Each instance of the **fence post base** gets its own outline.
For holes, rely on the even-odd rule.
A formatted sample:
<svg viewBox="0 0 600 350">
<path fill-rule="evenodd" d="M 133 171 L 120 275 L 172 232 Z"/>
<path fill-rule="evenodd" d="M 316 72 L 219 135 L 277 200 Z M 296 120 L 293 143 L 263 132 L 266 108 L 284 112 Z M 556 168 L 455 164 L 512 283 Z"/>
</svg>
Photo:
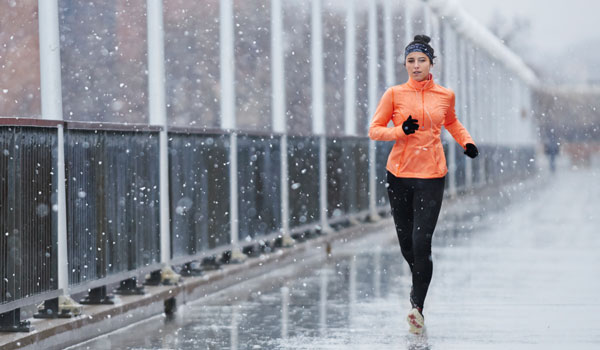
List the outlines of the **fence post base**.
<svg viewBox="0 0 600 350">
<path fill-rule="evenodd" d="M 146 278 L 144 282 L 144 285 L 155 286 L 160 285 L 162 281 L 161 274 L 161 270 L 154 270 L 156 271 L 152 271 L 149 275 L 146 275 Z"/>
<path fill-rule="evenodd" d="M 136 276 L 131 278 L 127 279 L 120 282 L 120 286 L 116 289 L 114 291 L 115 294 L 124 295 L 143 295 L 145 294 L 145 290 L 143 286 L 137 286 L 137 280 Z"/>
<path fill-rule="evenodd" d="M 63 296 L 44 301 L 42 308 L 38 307 L 38 313 L 33 315 L 34 318 L 43 319 L 66 318 L 70 318 L 81 314 L 81 306 L 68 296 Z"/>
<path fill-rule="evenodd" d="M 261 246 L 260 246 L 259 242 L 254 242 L 252 243 L 247 245 L 242 248 L 242 252 L 245 256 L 250 257 L 259 257 L 262 252 Z"/>
<path fill-rule="evenodd" d="M 201 268 L 201 265 L 196 262 L 188 262 L 183 265 L 180 272 L 181 276 L 188 277 L 202 276 L 203 272 Z"/>
<path fill-rule="evenodd" d="M 375 212 L 372 212 L 368 215 L 367 220 L 370 222 L 377 222 L 381 220 L 382 218 L 377 211 L 373 211 Z"/>
<path fill-rule="evenodd" d="M 20 321 L 20 308 L 16 309 L 5 313 L 0 314 L 0 332 L 29 332 L 34 329 L 30 325 L 30 321 Z"/>
<path fill-rule="evenodd" d="M 275 242 L 275 247 L 284 248 L 288 248 L 293 246 L 296 242 L 295 238 L 291 235 L 289 234 L 285 234 L 281 236 L 276 238 L 274 244 Z"/>
<path fill-rule="evenodd" d="M 231 250 L 227 251 L 223 253 L 222 257 L 222 261 L 227 264 L 240 264 L 247 260 L 248 258 L 249 257 L 242 253 L 241 249 L 239 247 L 235 247 Z"/>
<path fill-rule="evenodd" d="M 110 305 L 114 304 L 114 295 L 108 294 L 106 286 L 94 288 L 88 292 L 88 296 L 81 300 L 80 303 L 89 305 L 100 304 Z"/>
<path fill-rule="evenodd" d="M 178 274 L 169 267 L 165 267 L 160 270 L 153 271 L 148 275 L 147 275 L 145 280 L 144 285 L 156 286 L 161 284 L 166 285 L 173 285 L 178 283 L 181 279 L 181 275 Z"/>
<path fill-rule="evenodd" d="M 215 256 L 208 256 L 210 257 L 205 257 L 202 261 L 201 265 L 203 270 L 217 270 L 221 268 L 222 262 Z M 225 253 L 223 253 L 224 257 Z"/>
</svg>

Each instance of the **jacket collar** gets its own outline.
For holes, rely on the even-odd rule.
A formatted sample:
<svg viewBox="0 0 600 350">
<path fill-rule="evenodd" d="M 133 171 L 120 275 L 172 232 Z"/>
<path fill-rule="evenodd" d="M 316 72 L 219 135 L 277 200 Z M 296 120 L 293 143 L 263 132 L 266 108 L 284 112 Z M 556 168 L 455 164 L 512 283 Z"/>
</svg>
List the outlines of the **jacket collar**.
<svg viewBox="0 0 600 350">
<path fill-rule="evenodd" d="M 417 81 L 413 79 L 409 76 L 409 78 L 407 84 L 412 88 L 419 91 L 431 89 L 435 84 L 432 74 L 430 72 L 428 79 L 421 81 Z"/>
</svg>

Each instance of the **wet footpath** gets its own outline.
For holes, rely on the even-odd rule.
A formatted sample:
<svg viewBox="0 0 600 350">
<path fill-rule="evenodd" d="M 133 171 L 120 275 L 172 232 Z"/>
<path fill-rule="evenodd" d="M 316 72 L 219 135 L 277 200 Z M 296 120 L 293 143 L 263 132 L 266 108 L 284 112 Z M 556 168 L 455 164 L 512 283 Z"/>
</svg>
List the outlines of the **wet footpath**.
<svg viewBox="0 0 600 350">
<path fill-rule="evenodd" d="M 426 332 L 418 337 L 408 333 L 405 317 L 409 309 L 408 295 L 411 283 L 408 267 L 402 260 L 391 222 L 388 228 L 333 249 L 331 258 L 289 266 L 183 306 L 172 316 L 158 316 L 114 333 L 100 337 L 69 349 L 412 349 L 478 349 L 600 349 L 600 171 L 596 169 L 574 169 L 565 167 L 553 176 L 543 174 L 533 185 L 518 184 L 495 191 L 485 201 L 464 199 L 446 201 L 434 239 L 434 274 L 425 308 Z M 508 203 L 498 208 L 489 203 Z"/>
</svg>

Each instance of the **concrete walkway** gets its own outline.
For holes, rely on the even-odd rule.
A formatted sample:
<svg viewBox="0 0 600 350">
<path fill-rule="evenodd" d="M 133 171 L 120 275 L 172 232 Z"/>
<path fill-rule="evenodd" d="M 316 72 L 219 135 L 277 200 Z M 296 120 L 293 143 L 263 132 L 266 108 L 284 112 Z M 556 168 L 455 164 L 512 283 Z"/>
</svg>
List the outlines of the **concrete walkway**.
<svg viewBox="0 0 600 350">
<path fill-rule="evenodd" d="M 303 263 L 303 269 L 283 269 L 263 278 L 241 284 L 212 297 L 182 307 L 173 318 L 157 317 L 79 346 L 74 349 L 412 349 L 499 349 L 600 349 L 600 171 L 596 169 L 564 169 L 554 176 L 540 179 L 538 189 L 516 185 L 496 192 L 483 208 L 478 200 L 447 201 L 434 240 L 434 275 L 425 310 L 427 333 L 421 337 L 409 334 L 404 319 L 409 307 L 410 278 L 406 264 L 402 261 L 390 221 L 387 228 L 341 247 L 334 247 L 334 258 L 317 264 Z M 491 204 L 509 198 L 511 204 L 501 210 L 491 210 Z M 455 216 L 450 212 L 461 206 L 472 215 Z"/>
</svg>

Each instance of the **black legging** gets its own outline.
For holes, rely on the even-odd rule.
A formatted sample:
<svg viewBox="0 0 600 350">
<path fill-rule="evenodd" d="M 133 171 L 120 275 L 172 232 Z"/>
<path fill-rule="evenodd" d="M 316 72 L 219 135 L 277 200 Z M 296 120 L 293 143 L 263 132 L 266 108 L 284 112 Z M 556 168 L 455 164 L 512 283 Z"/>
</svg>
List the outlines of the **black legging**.
<svg viewBox="0 0 600 350">
<path fill-rule="evenodd" d="M 445 177 L 432 179 L 404 178 L 398 178 L 387 171 L 388 194 L 397 233 L 402 253 L 409 265 L 412 273 L 413 289 L 412 302 L 422 309 L 431 279 L 433 266 L 431 255 L 431 248 L 432 238 L 441 207 L 444 191 Z"/>
</svg>

